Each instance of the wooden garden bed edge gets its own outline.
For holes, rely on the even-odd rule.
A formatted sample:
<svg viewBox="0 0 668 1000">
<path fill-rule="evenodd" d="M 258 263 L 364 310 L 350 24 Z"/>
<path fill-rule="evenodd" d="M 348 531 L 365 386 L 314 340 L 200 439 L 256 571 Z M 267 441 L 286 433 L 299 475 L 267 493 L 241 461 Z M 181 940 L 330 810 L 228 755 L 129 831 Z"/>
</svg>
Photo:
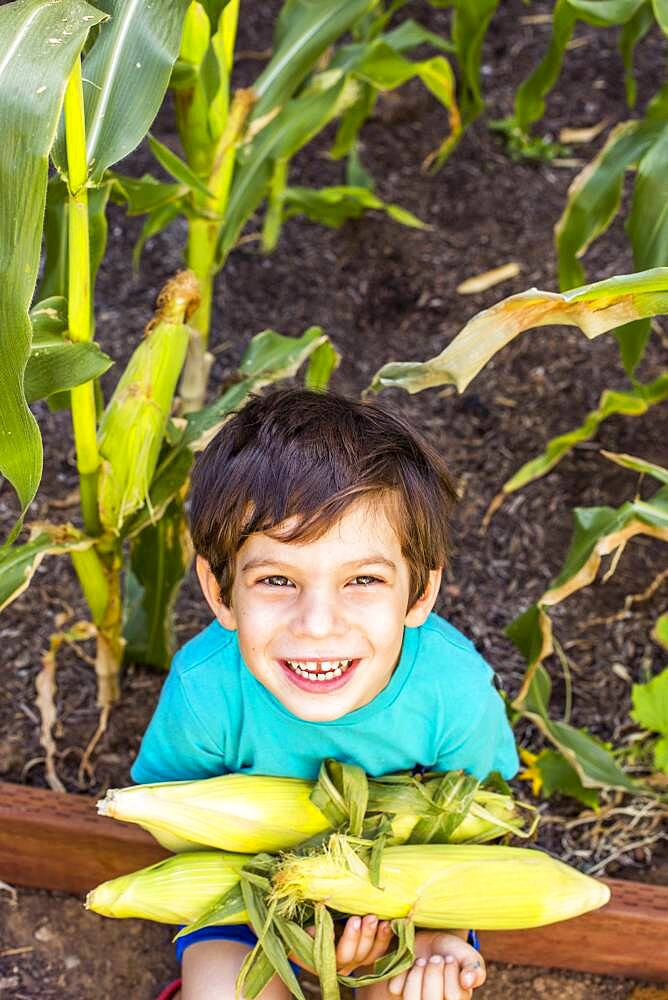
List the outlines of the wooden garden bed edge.
<svg viewBox="0 0 668 1000">
<path fill-rule="evenodd" d="M 142 828 L 98 816 L 93 797 L 59 793 L 0 781 L 0 881 L 17 886 L 55 890 L 81 895 L 102 881 L 141 868 L 168 855 Z M 574 919 L 529 931 L 481 932 L 482 951 L 487 959 L 522 965 L 561 968 L 668 983 L 668 887 L 623 880 L 605 880 L 612 890 L 611 900 L 604 908 Z"/>
</svg>

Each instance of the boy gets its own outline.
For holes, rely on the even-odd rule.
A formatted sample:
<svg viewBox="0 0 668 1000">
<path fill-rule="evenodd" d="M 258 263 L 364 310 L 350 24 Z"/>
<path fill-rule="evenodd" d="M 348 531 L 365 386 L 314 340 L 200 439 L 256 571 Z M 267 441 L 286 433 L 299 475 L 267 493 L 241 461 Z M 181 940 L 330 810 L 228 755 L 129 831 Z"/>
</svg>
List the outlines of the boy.
<svg viewBox="0 0 668 1000">
<path fill-rule="evenodd" d="M 410 426 L 378 405 L 300 389 L 282 389 L 252 399 L 226 423 L 199 458 L 192 479 L 191 524 L 199 582 L 216 620 L 177 653 L 131 773 L 137 783 L 198 778 L 240 771 L 314 779 L 325 756 L 356 763 L 373 776 L 412 768 L 463 769 L 483 779 L 493 769 L 510 779 L 518 765 L 513 739 L 491 670 L 468 640 L 432 611 L 448 554 L 447 517 L 456 495 L 441 457 Z M 415 966 L 394 979 L 357 991 L 359 1000 L 468 1000 L 485 979 L 484 963 L 467 940 L 467 930 L 417 932 Z M 231 999 L 240 965 L 255 940 L 248 927 L 212 927 L 182 938 L 183 978 L 178 1000 Z M 346 973 L 372 963 L 391 947 L 391 926 L 371 916 L 348 919 L 336 948 L 339 970 Z M 262 994 L 263 1000 L 288 1000 L 287 988 L 275 976 Z"/>
</svg>

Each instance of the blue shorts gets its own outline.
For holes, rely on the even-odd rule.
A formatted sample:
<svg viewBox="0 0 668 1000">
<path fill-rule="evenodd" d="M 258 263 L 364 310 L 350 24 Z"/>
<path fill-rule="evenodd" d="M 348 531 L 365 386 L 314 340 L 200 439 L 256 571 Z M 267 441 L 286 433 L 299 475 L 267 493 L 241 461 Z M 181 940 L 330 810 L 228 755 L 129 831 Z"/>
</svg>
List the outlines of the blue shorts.
<svg viewBox="0 0 668 1000">
<path fill-rule="evenodd" d="M 177 961 L 182 961 L 184 951 L 189 945 L 200 941 L 213 940 L 224 940 L 242 943 L 252 949 L 256 945 L 258 940 L 253 930 L 247 924 L 230 924 L 226 925 L 212 925 L 196 930 L 177 939 L 175 943 Z M 301 967 L 293 962 L 289 962 L 296 975 L 302 971 Z"/>
</svg>

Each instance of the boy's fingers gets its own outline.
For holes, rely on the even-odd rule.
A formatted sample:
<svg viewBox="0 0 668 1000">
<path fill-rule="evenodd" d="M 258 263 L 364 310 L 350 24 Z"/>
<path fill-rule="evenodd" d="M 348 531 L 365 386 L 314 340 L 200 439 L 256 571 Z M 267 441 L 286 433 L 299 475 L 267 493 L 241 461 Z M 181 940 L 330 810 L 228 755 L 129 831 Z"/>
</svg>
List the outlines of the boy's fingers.
<svg viewBox="0 0 668 1000">
<path fill-rule="evenodd" d="M 361 962 L 369 955 L 373 948 L 379 923 L 378 918 L 374 915 L 368 915 L 363 918 L 357 950 L 356 959 Z"/>
<path fill-rule="evenodd" d="M 484 961 L 481 957 L 472 962 L 467 962 L 462 965 L 460 973 L 460 982 L 463 987 L 469 990 L 483 985 L 486 978 L 486 970 Z"/>
<path fill-rule="evenodd" d="M 450 955 L 446 955 L 444 959 L 444 973 L 443 977 L 444 987 L 444 1000 L 471 1000 L 472 994 L 472 990 L 468 988 L 462 988 L 460 985 L 460 969 L 459 964 L 454 956 Z"/>
<path fill-rule="evenodd" d="M 354 963 L 356 957 L 360 939 L 362 921 L 359 916 L 354 916 L 347 920 L 341 936 L 336 947 L 336 953 L 337 965 L 342 972 L 345 967 Z"/>
<path fill-rule="evenodd" d="M 422 988 L 425 969 L 427 962 L 425 958 L 418 958 L 407 974 L 402 996 L 403 1000 L 422 1000 Z"/>
<path fill-rule="evenodd" d="M 365 955 L 357 955 L 365 965 L 370 965 L 387 952 L 389 944 L 393 933 L 389 921 L 381 921 L 377 926 L 376 933 L 371 945 L 369 952 Z"/>
<path fill-rule="evenodd" d="M 392 995 L 401 996 L 407 976 L 407 972 L 402 972 L 388 981 L 388 990 Z"/>
<path fill-rule="evenodd" d="M 445 995 L 444 988 L 444 975 L 445 965 L 442 955 L 432 955 L 427 963 L 425 967 L 424 977 L 421 1000 L 443 1000 Z"/>
</svg>

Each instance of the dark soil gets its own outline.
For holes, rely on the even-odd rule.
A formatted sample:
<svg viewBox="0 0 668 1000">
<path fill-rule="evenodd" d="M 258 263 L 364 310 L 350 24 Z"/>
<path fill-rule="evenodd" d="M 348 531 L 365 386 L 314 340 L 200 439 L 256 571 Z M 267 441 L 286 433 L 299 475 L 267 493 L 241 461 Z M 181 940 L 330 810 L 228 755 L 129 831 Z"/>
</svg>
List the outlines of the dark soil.
<svg viewBox="0 0 668 1000">
<path fill-rule="evenodd" d="M 447 130 L 447 118 L 428 93 L 411 84 L 383 100 L 363 132 L 362 157 L 384 199 L 407 207 L 432 227 L 425 231 L 409 230 L 376 213 L 333 232 L 296 218 L 285 227 L 277 251 L 265 258 L 250 241 L 234 252 L 218 281 L 215 300 L 211 394 L 233 372 L 250 337 L 266 327 L 295 336 L 312 324 L 321 325 L 343 357 L 331 387 L 358 396 L 383 362 L 435 356 L 474 313 L 528 286 L 557 290 L 552 231 L 578 167 L 511 161 L 482 120 L 473 125 L 444 169 L 436 176 L 421 175 L 419 165 Z M 638 490 L 637 476 L 604 460 L 598 449 L 630 453 L 665 465 L 666 407 L 637 418 L 611 418 L 593 441 L 578 446 L 554 471 L 509 499 L 482 534 L 482 515 L 502 484 L 552 437 L 579 424 L 606 388 L 628 388 L 612 335 L 589 341 L 573 327 L 530 331 L 499 354 L 461 396 L 449 388 L 412 395 L 388 389 L 379 397 L 418 426 L 446 458 L 463 492 L 453 527 L 455 550 L 436 609 L 477 642 L 512 696 L 518 689 L 525 664 L 502 629 L 541 594 L 563 565 L 574 506 L 619 505 Z M 0 898 L 0 921 L 7 921 L 0 948 L 0 996 L 38 998 L 126 995 L 149 1000 L 174 970 L 167 929 L 83 915 L 77 902 L 55 894 L 20 892 L 18 907 Z M 619 612 L 627 595 L 643 592 L 666 565 L 661 543 L 638 537 L 626 549 L 612 578 L 578 593 L 553 613 L 556 634 L 569 656 L 574 688 L 571 722 L 620 747 L 629 744 L 638 728 L 629 720 L 630 685 L 660 671 L 665 659 L 649 633 L 666 603 L 665 585 L 616 623 L 586 627 L 586 621 Z M 43 652 L 63 612 L 70 623 L 87 616 L 69 561 L 51 558 L 40 566 L 30 588 L 2 614 L 2 637 L 6 667 L 0 705 L 0 778 L 46 786 L 34 684 Z M 81 756 L 97 725 L 94 671 L 72 648 L 62 647 L 58 662 L 57 771 L 67 790 L 98 796 L 109 787 L 129 784 L 129 770 L 164 677 L 140 666 L 126 667 L 122 698 L 92 759 L 92 772 L 79 778 Z M 97 286 L 97 340 L 118 363 L 102 381 L 107 396 L 139 338 L 159 288 L 179 267 L 185 227 L 179 224 L 147 243 L 139 277 L 132 276 L 130 254 L 140 224 L 111 207 L 108 252 Z M 621 65 L 613 33 L 581 25 L 543 123 L 545 131 L 625 119 Z M 591 820 L 569 829 L 564 825 L 582 810 L 573 800 L 555 799 L 540 806 L 546 817 L 538 843 L 586 869 L 597 863 L 599 874 L 667 881 L 666 849 L 629 832 L 633 818 L 623 817 L 617 832 L 594 834 Z M 510 114 L 514 89 L 543 52 L 549 28 L 521 22 L 530 8 L 512 0 L 497 14 L 485 45 L 484 67 L 489 119 Z M 76 470 L 68 415 L 36 406 L 45 445 L 44 479 L 29 516 L 78 522 Z M 631 985 L 619 980 L 494 968 L 485 996 L 623 998 Z M 589 281 L 634 270 L 622 224 L 617 221 L 585 257 Z M 290 180 L 315 185 L 341 181 L 341 167 L 323 156 L 328 145 L 321 140 L 295 159 Z M 655 31 L 638 48 L 639 108 L 659 87 L 664 43 Z M 191 574 L 177 605 L 177 634 L 183 644 L 211 617 Z M 460 296 L 455 290 L 463 279 L 509 261 L 521 263 L 521 275 L 480 295 Z M 270 21 L 264 9 L 243 13 L 239 49 L 260 50 L 270 45 Z M 638 376 L 648 382 L 665 367 L 666 335 L 656 328 Z M 414 16 L 445 34 L 448 13 L 415 6 Z M 551 659 L 555 714 L 563 709 L 565 688 L 559 660 Z M 143 146 L 122 165 L 129 174 L 154 169 Z M 11 524 L 16 504 L 6 483 L 0 498 L 3 531 Z M 521 722 L 516 731 L 520 744 L 536 750 L 543 744 L 535 730 Z M 605 796 L 611 825 L 620 822 L 616 806 L 638 810 L 637 801 Z M 175 144 L 169 109 L 163 110 L 154 130 L 163 141 Z M 573 153 L 585 163 L 604 140 L 603 136 Z M 240 63 L 240 84 L 254 78 L 257 62 Z M 549 4 L 534 3 L 530 14 L 548 11 Z M 527 785 L 514 782 L 517 793 L 528 797 Z"/>
</svg>

